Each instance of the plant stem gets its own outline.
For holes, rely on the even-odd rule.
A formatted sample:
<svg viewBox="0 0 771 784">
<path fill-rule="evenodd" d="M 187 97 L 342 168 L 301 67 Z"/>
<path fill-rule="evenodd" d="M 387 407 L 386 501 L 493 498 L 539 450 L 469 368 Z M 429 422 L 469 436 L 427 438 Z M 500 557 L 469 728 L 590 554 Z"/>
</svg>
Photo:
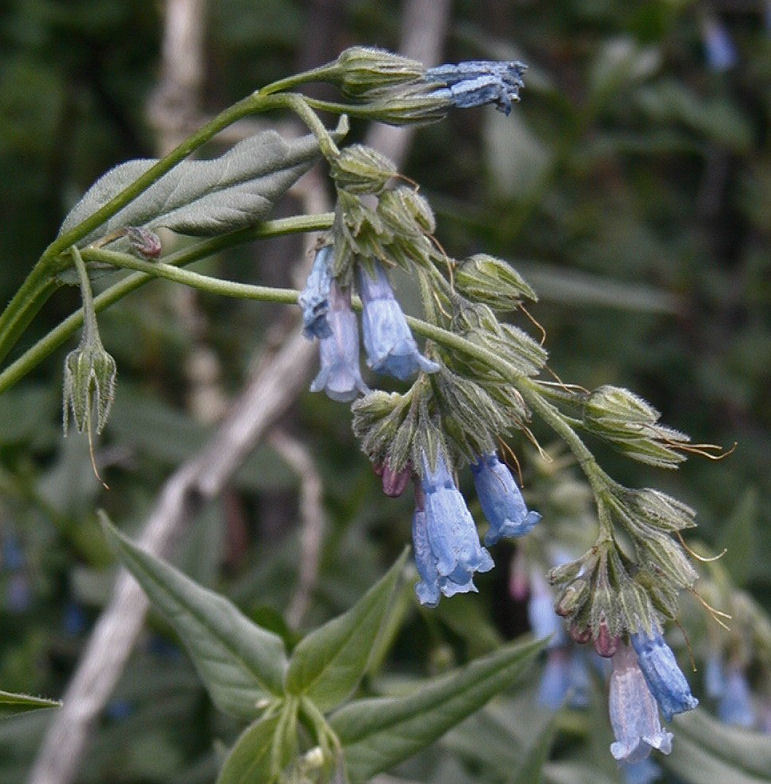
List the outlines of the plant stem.
<svg viewBox="0 0 771 784">
<path fill-rule="evenodd" d="M 267 221 L 256 226 L 212 238 L 171 254 L 164 259 L 165 266 L 185 266 L 222 250 L 256 239 L 310 231 L 322 231 L 331 227 L 334 219 L 334 213 L 321 213 L 316 215 L 298 216 Z M 72 314 L 0 373 L 0 393 L 11 387 L 53 352 L 82 326 L 82 309 Z M 154 278 L 145 272 L 137 272 L 112 285 L 94 299 L 94 312 L 100 312 Z M 86 258 L 97 249 L 84 249 L 82 255 Z"/>
</svg>

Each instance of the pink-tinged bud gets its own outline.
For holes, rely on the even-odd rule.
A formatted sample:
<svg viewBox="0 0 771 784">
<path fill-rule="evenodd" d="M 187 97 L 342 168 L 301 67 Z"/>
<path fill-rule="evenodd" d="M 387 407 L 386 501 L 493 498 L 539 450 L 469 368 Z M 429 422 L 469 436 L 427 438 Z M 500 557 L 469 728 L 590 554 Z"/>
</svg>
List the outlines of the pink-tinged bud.
<svg viewBox="0 0 771 784">
<path fill-rule="evenodd" d="M 591 639 L 592 635 L 591 629 L 587 626 L 582 627 L 576 624 L 571 624 L 568 631 L 572 640 L 578 644 L 586 644 Z"/>
<path fill-rule="evenodd" d="M 161 255 L 162 249 L 161 241 L 156 233 L 143 227 L 138 227 L 130 226 L 126 228 L 126 234 L 133 250 L 142 257 L 150 259 L 156 259 Z"/>
<path fill-rule="evenodd" d="M 530 590 L 530 583 L 529 576 L 524 557 L 519 549 L 512 559 L 510 568 L 509 587 L 509 595 L 516 601 L 523 601 L 529 596 Z"/>
<path fill-rule="evenodd" d="M 597 636 L 594 642 L 595 651 L 601 656 L 606 658 L 610 658 L 616 653 L 619 643 L 619 636 L 615 635 L 611 635 L 608 626 L 603 620 L 599 625 Z"/>
<path fill-rule="evenodd" d="M 383 492 L 390 497 L 398 497 L 404 492 L 410 480 L 412 472 L 409 468 L 405 468 L 398 472 L 393 471 L 387 464 L 382 467 L 381 473 Z"/>
</svg>

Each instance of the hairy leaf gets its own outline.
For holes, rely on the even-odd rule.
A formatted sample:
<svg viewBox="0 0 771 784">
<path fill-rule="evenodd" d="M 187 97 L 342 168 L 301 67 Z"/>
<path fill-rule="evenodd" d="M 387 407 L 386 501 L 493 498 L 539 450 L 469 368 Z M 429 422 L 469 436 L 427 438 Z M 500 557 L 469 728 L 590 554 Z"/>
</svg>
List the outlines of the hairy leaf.
<svg viewBox="0 0 771 784">
<path fill-rule="evenodd" d="M 353 692 L 366 670 L 370 655 L 375 645 L 379 630 L 384 623 L 387 610 L 398 578 L 404 566 L 407 550 L 403 554 L 380 581 L 373 586 L 349 611 L 325 624 L 304 638 L 293 651 L 286 675 L 286 691 L 291 694 L 308 696 L 320 711 L 326 711 L 338 705 Z"/>
<path fill-rule="evenodd" d="M 703 708 L 678 717 L 673 726 L 676 737 L 671 756 L 661 758 L 660 762 L 686 784 L 701 784 L 705 782 L 730 782 L 734 784 L 760 784 L 768 781 L 771 768 L 771 744 L 766 734 L 726 725 L 709 716 Z"/>
<path fill-rule="evenodd" d="M 280 637 L 252 623 L 227 599 L 197 584 L 166 562 L 151 555 L 134 544 L 112 526 L 104 513 L 99 512 L 107 539 L 124 565 L 138 581 L 155 607 L 168 618 L 186 646 L 213 701 L 225 712 L 239 717 L 253 719 L 258 713 L 257 703 L 273 695 L 281 695 L 283 678 L 287 663 L 284 644 Z"/>
<path fill-rule="evenodd" d="M 456 673 L 425 682 L 420 689 L 408 697 L 367 699 L 351 703 L 332 715 L 330 723 L 343 745 L 351 782 L 361 782 L 407 758 L 433 742 L 449 729 L 477 710 L 496 694 L 515 683 L 544 645 L 541 641 L 505 646 L 485 657 L 477 659 Z"/>
<path fill-rule="evenodd" d="M 306 172 L 321 155 L 316 139 L 311 135 L 288 141 L 271 129 L 241 141 L 221 156 L 211 160 L 186 160 L 179 163 L 133 201 L 120 210 L 97 230 L 80 241 L 81 246 L 121 228 L 129 226 L 152 228 L 164 226 L 180 233 L 194 235 L 214 235 L 254 225 L 269 214 L 274 204 L 302 174 Z M 126 162 L 110 170 L 94 183 L 66 217 L 60 229 L 60 235 L 74 228 L 157 163 L 156 159 L 140 159 Z"/>
</svg>

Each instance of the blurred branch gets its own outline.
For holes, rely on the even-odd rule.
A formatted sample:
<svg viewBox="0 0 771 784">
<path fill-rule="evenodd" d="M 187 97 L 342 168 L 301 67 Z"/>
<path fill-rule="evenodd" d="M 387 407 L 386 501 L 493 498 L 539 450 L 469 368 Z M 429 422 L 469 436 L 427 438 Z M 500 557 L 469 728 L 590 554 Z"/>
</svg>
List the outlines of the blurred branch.
<svg viewBox="0 0 771 784">
<path fill-rule="evenodd" d="M 297 474 L 300 480 L 300 493 L 299 508 L 301 524 L 300 537 L 300 557 L 298 585 L 286 613 L 287 624 L 293 628 L 298 628 L 308 607 L 318 576 L 325 520 L 322 502 L 323 484 L 311 454 L 305 445 L 281 430 L 273 430 L 269 437 L 269 442 L 287 463 Z"/>
</svg>

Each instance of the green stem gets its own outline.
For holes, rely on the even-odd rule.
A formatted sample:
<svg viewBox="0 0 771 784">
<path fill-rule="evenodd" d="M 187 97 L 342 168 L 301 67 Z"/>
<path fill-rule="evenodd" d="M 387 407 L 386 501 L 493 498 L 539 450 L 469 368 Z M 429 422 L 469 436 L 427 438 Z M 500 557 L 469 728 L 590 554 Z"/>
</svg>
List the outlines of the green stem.
<svg viewBox="0 0 771 784">
<path fill-rule="evenodd" d="M 257 226 L 208 239 L 165 257 L 165 266 L 185 266 L 222 250 L 256 239 L 310 231 L 322 231 L 330 228 L 334 219 L 334 213 L 321 213 L 316 215 L 292 217 L 267 221 Z M 78 310 L 67 318 L 14 362 L 0 373 L 0 393 L 11 387 L 58 348 L 82 326 L 82 310 Z M 97 314 L 154 278 L 144 272 L 137 272 L 112 285 L 94 299 L 94 309 Z M 83 249 L 83 256 L 87 259 L 92 252 L 108 252 L 94 249 Z"/>
<path fill-rule="evenodd" d="M 339 71 L 339 67 L 336 62 L 331 62 L 304 72 L 280 79 L 259 89 L 255 94 L 261 96 L 268 95 L 294 88 L 300 85 L 313 82 L 326 81 L 331 81 Z"/>
<path fill-rule="evenodd" d="M 70 250 L 79 278 L 82 302 L 83 322 L 83 338 L 82 342 L 85 344 L 92 344 L 95 340 L 101 344 L 99 336 L 94 307 L 92 290 L 86 266 L 80 253 L 77 247 L 73 246 Z"/>
<path fill-rule="evenodd" d="M 124 253 L 88 248 L 83 250 L 83 259 L 107 263 L 116 267 L 130 269 L 152 276 L 166 279 L 213 294 L 243 299 L 293 304 L 297 301 L 298 292 L 288 289 L 283 289 L 239 283 L 204 275 L 164 263 L 150 262 Z"/>
</svg>

